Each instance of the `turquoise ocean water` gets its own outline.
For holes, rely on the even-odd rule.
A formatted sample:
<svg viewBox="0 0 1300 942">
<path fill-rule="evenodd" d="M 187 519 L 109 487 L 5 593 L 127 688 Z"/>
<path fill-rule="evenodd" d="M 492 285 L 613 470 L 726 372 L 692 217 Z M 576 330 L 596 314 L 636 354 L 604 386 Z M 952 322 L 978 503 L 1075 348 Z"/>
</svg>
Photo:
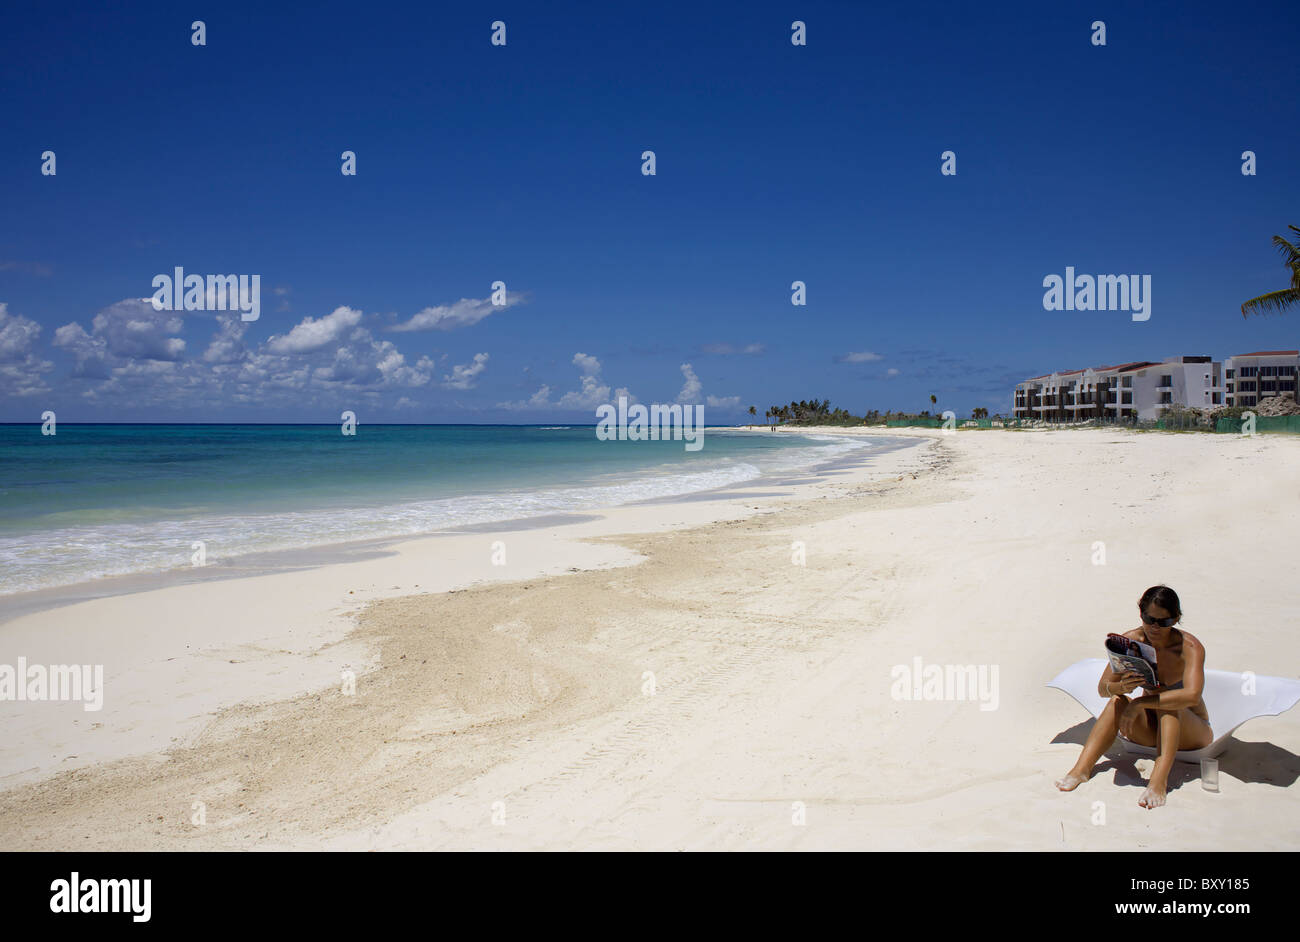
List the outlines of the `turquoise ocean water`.
<svg viewBox="0 0 1300 942">
<path fill-rule="evenodd" d="M 39 425 L 0 425 L 0 595 L 75 584 L 108 576 L 167 571 L 192 566 L 193 543 L 203 541 L 209 564 L 256 552 L 330 546 L 359 540 L 398 537 L 694 493 L 806 471 L 831 460 L 898 447 L 890 440 L 708 431 L 701 451 L 687 452 L 681 441 L 639 442 L 599 441 L 592 426 L 358 426 L 356 436 L 342 436 L 338 425 L 64 425 L 52 436 L 43 436 Z"/>
</svg>

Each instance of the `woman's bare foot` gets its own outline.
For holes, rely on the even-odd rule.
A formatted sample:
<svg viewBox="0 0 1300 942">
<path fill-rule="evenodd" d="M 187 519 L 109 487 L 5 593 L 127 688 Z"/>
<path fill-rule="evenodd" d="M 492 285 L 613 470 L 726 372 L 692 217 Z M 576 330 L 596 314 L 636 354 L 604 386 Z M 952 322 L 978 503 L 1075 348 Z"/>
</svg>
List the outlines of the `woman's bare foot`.
<svg viewBox="0 0 1300 942">
<path fill-rule="evenodd" d="M 1068 792 L 1074 790 L 1076 787 L 1087 779 L 1087 775 L 1077 773 L 1072 770 L 1054 783 L 1059 790 Z"/>
<path fill-rule="evenodd" d="M 1149 785 L 1140 798 L 1138 804 L 1142 807 L 1152 809 L 1164 805 L 1166 800 L 1166 793 L 1163 787 L 1158 789 L 1153 785 Z"/>
</svg>

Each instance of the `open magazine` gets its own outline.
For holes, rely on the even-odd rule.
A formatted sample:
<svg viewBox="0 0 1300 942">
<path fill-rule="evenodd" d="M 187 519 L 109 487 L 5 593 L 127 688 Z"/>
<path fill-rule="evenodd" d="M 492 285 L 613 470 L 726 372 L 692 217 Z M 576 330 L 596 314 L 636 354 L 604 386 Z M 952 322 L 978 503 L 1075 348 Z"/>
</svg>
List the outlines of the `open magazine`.
<svg viewBox="0 0 1300 942">
<path fill-rule="evenodd" d="M 1143 677 L 1143 688 L 1149 690 L 1160 686 L 1156 669 L 1157 656 L 1156 651 L 1151 645 L 1124 637 L 1123 635 L 1111 633 L 1107 635 L 1105 645 L 1110 665 L 1113 671 L 1119 674 L 1129 671 L 1135 671 Z"/>
</svg>

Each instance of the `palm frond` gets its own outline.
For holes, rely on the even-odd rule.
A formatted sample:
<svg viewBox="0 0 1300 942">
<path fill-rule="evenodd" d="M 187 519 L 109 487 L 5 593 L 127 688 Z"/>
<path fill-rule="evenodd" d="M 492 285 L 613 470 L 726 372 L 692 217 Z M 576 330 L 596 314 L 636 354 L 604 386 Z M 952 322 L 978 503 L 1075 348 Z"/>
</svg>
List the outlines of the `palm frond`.
<svg viewBox="0 0 1300 942">
<path fill-rule="evenodd" d="M 1272 312 L 1282 313 L 1294 305 L 1300 304 L 1300 290 L 1294 287 L 1268 293 L 1243 303 L 1241 310 L 1244 318 L 1252 314 L 1264 314 Z"/>
<path fill-rule="evenodd" d="M 1273 236 L 1272 241 L 1275 246 L 1283 256 L 1285 264 L 1289 267 L 1294 267 L 1300 264 L 1300 248 L 1290 242 L 1282 236 Z"/>
</svg>

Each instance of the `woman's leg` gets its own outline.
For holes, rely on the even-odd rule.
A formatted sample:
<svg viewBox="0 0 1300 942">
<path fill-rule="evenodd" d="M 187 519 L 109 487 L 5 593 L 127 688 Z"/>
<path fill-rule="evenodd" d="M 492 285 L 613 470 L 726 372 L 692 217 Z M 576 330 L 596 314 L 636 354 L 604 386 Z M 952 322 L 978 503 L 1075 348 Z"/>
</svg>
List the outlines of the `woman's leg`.
<svg viewBox="0 0 1300 942">
<path fill-rule="evenodd" d="M 1180 741 L 1178 747 L 1180 751 L 1201 749 L 1211 744 L 1214 738 L 1210 724 L 1189 708 L 1185 708 L 1179 712 L 1180 726 Z"/>
<path fill-rule="evenodd" d="M 1055 783 L 1059 790 L 1070 791 L 1088 779 L 1094 766 L 1104 752 L 1114 741 L 1118 732 L 1118 723 L 1120 715 L 1129 702 L 1126 696 L 1121 695 L 1112 698 L 1097 719 L 1078 760 L 1069 772 Z"/>
<path fill-rule="evenodd" d="M 1190 751 L 1207 747 L 1213 740 L 1212 730 L 1207 722 L 1188 708 L 1175 711 L 1156 711 L 1158 727 L 1156 740 L 1158 751 L 1157 760 L 1150 777 L 1148 787 L 1138 802 L 1142 806 L 1150 809 L 1165 804 L 1168 774 L 1171 770 L 1178 751 Z"/>
<path fill-rule="evenodd" d="M 1158 807 L 1165 804 L 1168 774 L 1171 770 L 1180 745 L 1182 725 L 1180 719 L 1180 710 L 1157 710 L 1157 743 L 1158 755 L 1146 789 L 1138 801 L 1139 805 L 1148 809 Z"/>
</svg>

